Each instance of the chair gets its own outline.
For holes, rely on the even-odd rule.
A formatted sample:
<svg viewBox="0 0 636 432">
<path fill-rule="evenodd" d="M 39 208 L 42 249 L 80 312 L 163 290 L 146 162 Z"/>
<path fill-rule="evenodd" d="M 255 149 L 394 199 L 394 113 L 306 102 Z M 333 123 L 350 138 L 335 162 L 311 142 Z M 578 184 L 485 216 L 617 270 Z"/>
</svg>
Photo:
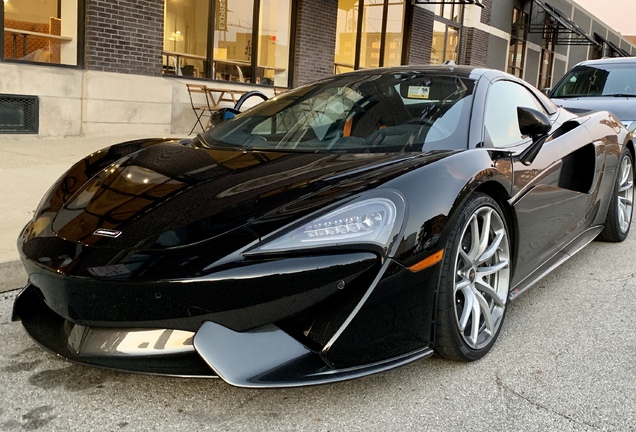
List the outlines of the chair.
<svg viewBox="0 0 636 432">
<path fill-rule="evenodd" d="M 206 112 L 211 116 L 214 111 L 215 111 L 214 102 L 211 103 L 208 89 L 205 85 L 195 84 L 186 84 L 188 91 L 192 108 L 196 116 L 196 120 L 189 134 L 192 134 L 197 125 L 201 126 L 203 132 L 205 128 L 200 120 Z M 201 103 L 195 103 L 195 99 L 203 100 L 199 97 L 192 95 L 203 94 L 205 98 L 205 104 Z"/>
<path fill-rule="evenodd" d="M 187 64 L 180 68 L 183 76 L 195 76 L 194 70 L 195 71 L 194 65 L 187 65 Z"/>
<path fill-rule="evenodd" d="M 240 82 L 245 82 L 245 80 L 243 72 L 240 66 L 236 65 L 235 66 L 237 70 L 238 76 L 237 81 Z"/>
</svg>

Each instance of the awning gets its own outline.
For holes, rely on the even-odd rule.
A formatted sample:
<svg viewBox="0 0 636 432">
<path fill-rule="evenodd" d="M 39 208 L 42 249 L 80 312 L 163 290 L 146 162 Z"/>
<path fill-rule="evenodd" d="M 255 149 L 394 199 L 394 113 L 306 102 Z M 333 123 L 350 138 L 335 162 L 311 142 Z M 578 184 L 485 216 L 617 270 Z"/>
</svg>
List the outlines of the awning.
<svg viewBox="0 0 636 432">
<path fill-rule="evenodd" d="M 603 43 L 610 47 L 618 56 L 623 57 L 630 57 L 630 54 L 626 51 L 622 49 L 614 43 L 602 36 L 597 33 L 596 32 L 596 36 L 603 41 Z"/>
<path fill-rule="evenodd" d="M 484 8 L 484 5 L 480 2 L 483 0 L 415 0 L 415 4 L 474 4 L 480 7 Z"/>
<path fill-rule="evenodd" d="M 529 33 L 544 33 L 550 29 L 545 26 L 549 21 L 556 29 L 555 44 L 562 45 L 598 45 L 598 43 L 591 37 L 579 26 L 558 9 L 548 4 L 538 0 L 533 1 L 539 8 L 531 11 L 531 18 L 530 23 L 527 27 Z M 546 15 L 549 20 L 546 20 Z"/>
</svg>

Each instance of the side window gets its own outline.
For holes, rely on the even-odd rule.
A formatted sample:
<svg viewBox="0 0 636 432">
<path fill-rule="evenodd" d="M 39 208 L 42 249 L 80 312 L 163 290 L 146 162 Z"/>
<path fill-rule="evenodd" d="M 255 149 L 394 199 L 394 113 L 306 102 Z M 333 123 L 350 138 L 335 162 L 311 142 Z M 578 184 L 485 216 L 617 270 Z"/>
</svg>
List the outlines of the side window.
<svg viewBox="0 0 636 432">
<path fill-rule="evenodd" d="M 522 142 L 527 138 L 521 135 L 518 122 L 517 113 L 517 107 L 524 107 L 536 109 L 547 114 L 544 109 L 536 99 L 533 94 L 522 86 L 514 82 L 508 81 L 499 81 L 494 83 L 488 93 L 485 110 L 485 126 L 486 144 L 498 148 L 511 146 Z"/>
</svg>

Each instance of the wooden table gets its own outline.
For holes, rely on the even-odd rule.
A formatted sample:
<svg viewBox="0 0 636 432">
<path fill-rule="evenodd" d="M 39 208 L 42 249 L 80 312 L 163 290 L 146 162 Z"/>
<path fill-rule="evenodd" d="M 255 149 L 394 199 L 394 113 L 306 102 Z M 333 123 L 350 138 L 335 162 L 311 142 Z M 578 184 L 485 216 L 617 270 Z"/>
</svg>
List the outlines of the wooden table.
<svg viewBox="0 0 636 432">
<path fill-rule="evenodd" d="M 251 90 L 249 89 L 244 90 L 240 89 L 225 89 L 219 88 L 207 87 L 208 93 L 215 108 L 218 108 L 221 102 L 231 102 L 235 105 L 240 97 Z M 215 98 L 215 93 L 217 95 Z"/>
<path fill-rule="evenodd" d="M 11 34 L 13 37 L 13 48 L 14 58 L 17 58 L 17 39 L 18 35 L 22 35 L 23 39 L 23 55 L 26 56 L 27 46 L 27 37 L 30 36 L 39 38 L 47 40 L 51 42 L 65 43 L 69 42 L 73 40 L 73 38 L 65 36 L 55 35 L 46 33 L 36 32 L 24 30 L 5 27 L 4 30 L 7 33 Z"/>
</svg>

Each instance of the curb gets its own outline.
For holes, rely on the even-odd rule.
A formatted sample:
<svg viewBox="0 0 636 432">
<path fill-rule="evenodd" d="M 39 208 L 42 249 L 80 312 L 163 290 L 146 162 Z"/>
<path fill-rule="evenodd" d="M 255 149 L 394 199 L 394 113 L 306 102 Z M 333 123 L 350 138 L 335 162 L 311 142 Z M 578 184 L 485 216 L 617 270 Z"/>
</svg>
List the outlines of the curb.
<svg viewBox="0 0 636 432">
<path fill-rule="evenodd" d="M 0 263 L 0 292 L 5 292 L 21 288 L 25 286 L 27 281 L 27 276 L 21 261 L 17 260 L 3 263 Z"/>
</svg>

